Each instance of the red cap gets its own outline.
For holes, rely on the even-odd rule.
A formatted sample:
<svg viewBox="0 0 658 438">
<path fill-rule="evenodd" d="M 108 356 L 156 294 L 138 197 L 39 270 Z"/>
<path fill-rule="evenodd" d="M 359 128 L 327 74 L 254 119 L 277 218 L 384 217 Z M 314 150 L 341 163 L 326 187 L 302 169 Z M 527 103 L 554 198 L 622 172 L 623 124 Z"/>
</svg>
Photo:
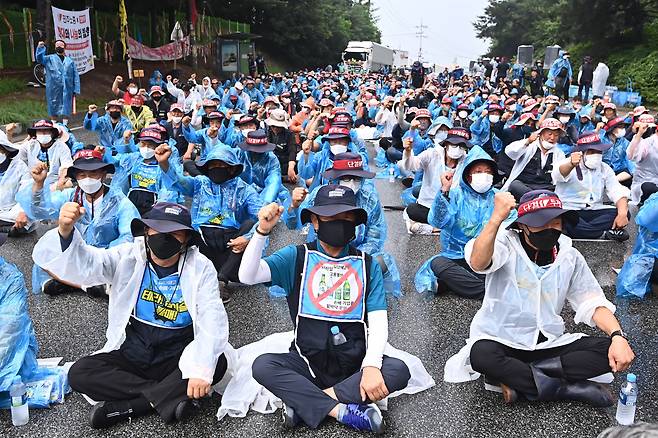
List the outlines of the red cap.
<svg viewBox="0 0 658 438">
<path fill-rule="evenodd" d="M 518 218 L 522 217 L 527 214 L 546 209 L 562 209 L 562 203 L 560 199 L 556 196 L 544 196 L 542 197 L 536 198 L 526 202 L 519 205 L 518 210 Z"/>
<path fill-rule="evenodd" d="M 96 159 L 101 160 L 103 159 L 103 155 L 101 152 L 94 149 L 83 149 L 79 151 L 74 155 L 73 159 L 74 161 L 80 159 Z"/>
<path fill-rule="evenodd" d="M 452 104 L 452 99 L 450 97 L 446 96 L 442 98 L 441 103 L 444 104 Z"/>
<path fill-rule="evenodd" d="M 625 119 L 625 117 L 617 117 L 607 122 L 609 123 L 607 123 L 604 127 L 605 131 L 609 131 L 618 125 L 622 124 L 626 124 Z"/>
<path fill-rule="evenodd" d="M 429 110 L 424 108 L 420 108 L 422 109 L 418 109 L 415 114 L 415 118 L 427 118 L 431 119 L 431 114 Z"/>
<path fill-rule="evenodd" d="M 333 170 L 352 170 L 356 169 L 361 170 L 363 169 L 363 163 L 362 159 L 353 159 L 349 160 L 337 160 L 333 162 Z"/>
</svg>

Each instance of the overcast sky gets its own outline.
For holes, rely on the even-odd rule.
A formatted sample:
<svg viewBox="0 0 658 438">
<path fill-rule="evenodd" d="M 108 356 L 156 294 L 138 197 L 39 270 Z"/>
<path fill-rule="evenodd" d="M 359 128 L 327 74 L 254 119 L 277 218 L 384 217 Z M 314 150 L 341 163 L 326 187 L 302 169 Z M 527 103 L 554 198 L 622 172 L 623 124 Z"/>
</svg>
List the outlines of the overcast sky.
<svg viewBox="0 0 658 438">
<path fill-rule="evenodd" d="M 422 17 L 423 24 L 428 26 L 425 30 L 427 38 L 423 39 L 423 60 L 444 66 L 456 63 L 467 67 L 469 60 L 474 60 L 487 51 L 488 42 L 477 38 L 472 23 L 483 13 L 488 0 L 371 0 L 371 4 L 377 8 L 374 15 L 378 17 L 378 26 L 382 34 L 382 43 L 392 48 L 408 50 L 411 62 L 418 58 L 419 40 L 415 35 L 418 30 L 415 26 L 420 26 Z"/>
</svg>

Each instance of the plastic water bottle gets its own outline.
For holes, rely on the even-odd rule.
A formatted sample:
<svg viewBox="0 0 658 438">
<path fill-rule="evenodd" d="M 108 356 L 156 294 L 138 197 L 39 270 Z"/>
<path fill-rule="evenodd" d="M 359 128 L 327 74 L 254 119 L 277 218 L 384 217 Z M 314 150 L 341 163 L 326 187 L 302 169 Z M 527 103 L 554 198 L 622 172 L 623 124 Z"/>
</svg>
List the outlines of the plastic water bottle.
<svg viewBox="0 0 658 438">
<path fill-rule="evenodd" d="M 339 327 L 337 326 L 332 326 L 331 328 L 332 338 L 332 342 L 334 346 L 342 345 L 343 344 L 347 342 L 346 338 L 345 337 L 340 331 Z"/>
<path fill-rule="evenodd" d="M 617 422 L 621 425 L 631 425 L 634 421 L 637 398 L 637 391 L 636 375 L 630 372 L 627 376 L 627 380 L 620 389 L 616 415 Z"/>
<path fill-rule="evenodd" d="M 14 426 L 22 426 L 28 423 L 29 419 L 29 413 L 25 386 L 22 382 L 20 374 L 14 377 L 14 378 L 10 387 L 11 409 L 12 422 Z"/>
<path fill-rule="evenodd" d="M 389 178 L 389 182 L 393 183 L 395 180 L 395 173 L 394 169 L 393 164 L 389 164 L 388 169 Z"/>
</svg>

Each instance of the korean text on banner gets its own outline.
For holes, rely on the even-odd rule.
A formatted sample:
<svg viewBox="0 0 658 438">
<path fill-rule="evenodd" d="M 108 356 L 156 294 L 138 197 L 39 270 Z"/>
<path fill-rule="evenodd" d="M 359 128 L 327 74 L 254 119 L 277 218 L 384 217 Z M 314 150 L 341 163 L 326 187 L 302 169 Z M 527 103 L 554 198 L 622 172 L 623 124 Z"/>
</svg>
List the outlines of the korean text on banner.
<svg viewBox="0 0 658 438">
<path fill-rule="evenodd" d="M 154 61 L 161 61 L 179 59 L 190 54 L 190 50 L 189 35 L 180 41 L 178 41 L 154 48 L 149 47 L 128 36 L 128 40 L 129 54 L 132 59 L 136 59 Z"/>
<path fill-rule="evenodd" d="M 57 8 L 52 6 L 55 39 L 63 40 L 66 44 L 66 53 L 75 63 L 79 74 L 83 74 L 93 69 L 94 65 L 93 51 L 91 35 L 91 26 L 89 14 L 89 8 L 82 11 L 69 11 Z"/>
</svg>

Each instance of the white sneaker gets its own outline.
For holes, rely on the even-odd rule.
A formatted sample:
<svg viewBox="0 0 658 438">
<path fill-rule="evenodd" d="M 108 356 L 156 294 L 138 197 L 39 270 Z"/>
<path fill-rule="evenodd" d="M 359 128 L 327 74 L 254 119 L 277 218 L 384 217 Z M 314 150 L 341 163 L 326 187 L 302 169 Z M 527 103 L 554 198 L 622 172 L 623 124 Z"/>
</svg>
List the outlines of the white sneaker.
<svg viewBox="0 0 658 438">
<path fill-rule="evenodd" d="M 412 223 L 409 228 L 409 234 L 426 235 L 439 235 L 438 230 L 436 230 L 430 225 L 411 221 Z"/>
</svg>

